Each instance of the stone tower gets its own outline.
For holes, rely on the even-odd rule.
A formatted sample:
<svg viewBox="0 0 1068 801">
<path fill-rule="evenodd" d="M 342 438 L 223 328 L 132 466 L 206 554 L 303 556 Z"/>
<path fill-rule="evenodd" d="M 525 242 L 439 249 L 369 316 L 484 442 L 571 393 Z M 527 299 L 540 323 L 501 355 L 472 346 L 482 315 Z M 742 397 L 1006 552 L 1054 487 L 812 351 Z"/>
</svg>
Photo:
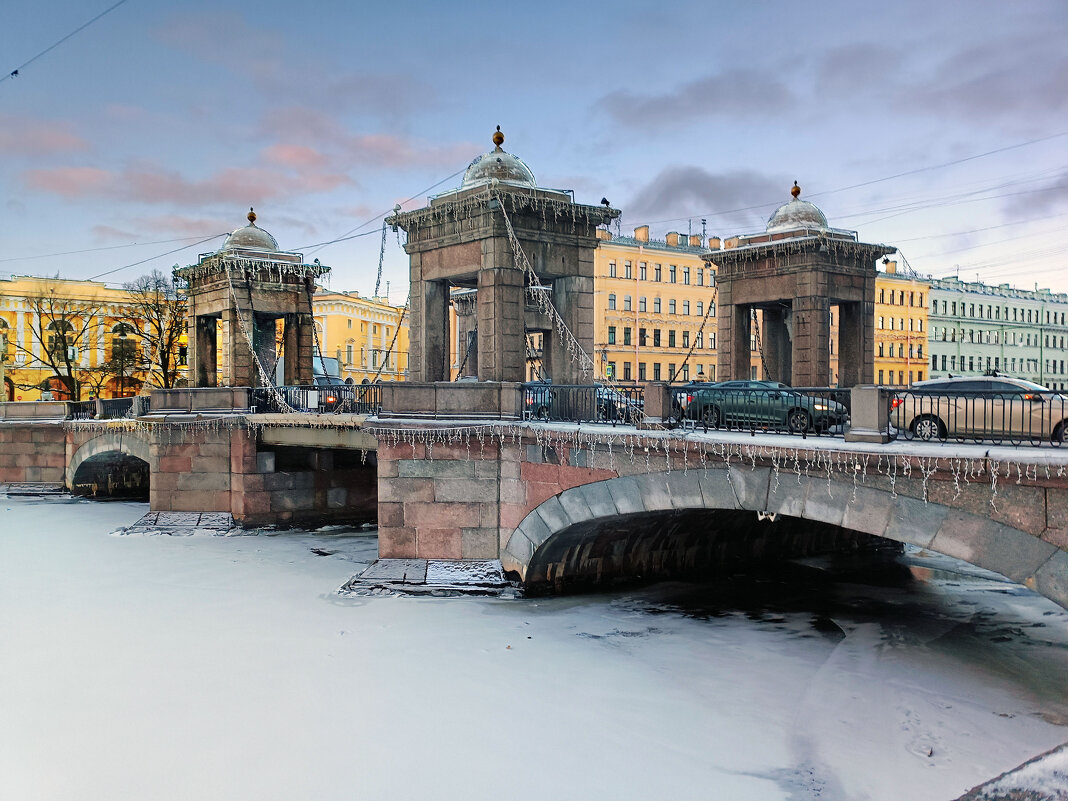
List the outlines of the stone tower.
<svg viewBox="0 0 1068 801">
<path fill-rule="evenodd" d="M 839 307 L 838 343 L 839 385 L 845 387 L 872 382 L 874 365 L 874 302 L 877 259 L 897 249 L 885 245 L 860 243 L 855 232 L 829 227 L 825 215 L 813 204 L 799 199 L 800 189 L 795 181 L 791 199 L 774 212 L 764 232 L 727 239 L 722 250 L 713 251 L 704 258 L 717 267 L 719 348 L 717 373 L 721 380 L 750 378 L 753 339 L 758 338 L 768 379 L 798 386 L 825 386 L 830 382 L 831 306 Z M 764 325 L 759 332 L 753 330 L 754 310 L 760 310 Z"/>
<path fill-rule="evenodd" d="M 187 284 L 189 339 L 189 385 L 198 387 L 225 386 L 260 386 L 265 380 L 273 383 L 277 357 L 278 319 L 285 321 L 281 332 L 285 385 L 312 384 L 313 330 L 312 298 L 316 281 L 330 269 L 317 263 L 305 265 L 302 254 L 281 251 L 273 235 L 255 225 L 256 214 L 250 209 L 248 225 L 230 232 L 219 251 L 202 255 L 196 264 L 174 270 L 175 278 Z M 218 373 L 220 352 L 225 353 L 221 383 Z M 224 335 L 220 348 L 220 327 Z"/>
<path fill-rule="evenodd" d="M 520 382 L 526 380 L 527 332 L 538 331 L 545 334 L 543 365 L 555 383 L 589 383 L 596 379 L 589 366 L 576 356 L 576 345 L 587 354 L 594 353 L 593 286 L 597 226 L 616 218 L 620 212 L 607 206 L 578 205 L 567 192 L 538 187 L 531 171 L 521 159 L 501 149 L 505 138 L 498 128 L 493 137 L 494 149 L 471 162 L 460 187 L 433 198 L 425 208 L 392 215 L 386 222 L 408 233 L 405 248 L 410 258 L 410 380 L 414 382 L 450 381 L 450 305 L 453 289 L 477 290 L 474 303 L 474 340 L 461 342 L 461 361 L 466 353 L 473 362 L 463 371 L 481 381 Z M 558 321 L 531 302 L 531 275 L 524 271 L 519 252 L 523 253 L 560 316 Z M 560 328 L 559 321 L 573 334 L 573 340 Z M 470 293 L 464 293 L 464 304 L 470 303 Z"/>
</svg>

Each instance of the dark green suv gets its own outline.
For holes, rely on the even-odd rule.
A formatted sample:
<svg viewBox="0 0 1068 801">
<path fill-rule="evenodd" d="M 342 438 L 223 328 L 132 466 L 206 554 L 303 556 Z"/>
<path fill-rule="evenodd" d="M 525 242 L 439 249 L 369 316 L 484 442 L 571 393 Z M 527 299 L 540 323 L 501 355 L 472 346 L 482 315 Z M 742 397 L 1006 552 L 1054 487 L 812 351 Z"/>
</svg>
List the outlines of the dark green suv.
<svg viewBox="0 0 1068 801">
<path fill-rule="evenodd" d="M 800 433 L 811 431 L 826 432 L 837 426 L 844 425 L 848 418 L 846 407 L 831 398 L 816 396 L 799 392 L 780 382 L 745 380 L 736 380 L 695 386 L 691 389 L 685 387 L 679 401 L 686 419 L 701 421 L 714 428 L 774 429 Z"/>
</svg>

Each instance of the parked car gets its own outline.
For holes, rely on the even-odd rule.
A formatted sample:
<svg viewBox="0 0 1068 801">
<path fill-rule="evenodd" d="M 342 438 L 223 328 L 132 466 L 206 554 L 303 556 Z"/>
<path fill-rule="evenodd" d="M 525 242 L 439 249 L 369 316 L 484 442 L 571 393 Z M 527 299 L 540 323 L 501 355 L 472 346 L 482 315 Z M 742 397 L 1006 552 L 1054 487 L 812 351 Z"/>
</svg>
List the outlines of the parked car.
<svg viewBox="0 0 1068 801">
<path fill-rule="evenodd" d="M 1068 418 L 1068 398 L 1034 382 L 1002 375 L 950 377 L 917 382 L 908 390 L 897 394 L 891 401 L 891 424 L 908 435 L 923 440 L 961 438 L 1064 441 Z"/>
<path fill-rule="evenodd" d="M 602 385 L 553 385 L 550 379 L 525 383 L 524 388 L 524 416 L 528 418 L 573 420 L 586 419 L 629 421 L 642 414 L 643 402 L 616 389 Z"/>
<path fill-rule="evenodd" d="M 730 427 L 783 429 L 797 433 L 812 431 L 825 432 L 836 426 L 844 425 L 848 418 L 847 410 L 842 404 L 832 399 L 809 395 L 796 391 L 781 382 L 737 380 L 688 387 L 680 401 L 684 418 L 703 421 L 711 428 Z"/>
</svg>

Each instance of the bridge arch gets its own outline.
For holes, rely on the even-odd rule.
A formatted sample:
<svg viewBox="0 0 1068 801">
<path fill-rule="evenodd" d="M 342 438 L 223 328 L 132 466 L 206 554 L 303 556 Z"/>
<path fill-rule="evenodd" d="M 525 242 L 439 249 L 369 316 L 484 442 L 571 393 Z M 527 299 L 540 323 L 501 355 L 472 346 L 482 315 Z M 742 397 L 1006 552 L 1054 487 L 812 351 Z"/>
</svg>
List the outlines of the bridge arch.
<svg viewBox="0 0 1068 801">
<path fill-rule="evenodd" d="M 824 532 L 843 530 L 918 546 L 991 570 L 1023 584 L 1068 609 L 1068 552 L 1028 532 L 961 509 L 902 495 L 886 489 L 773 470 L 767 467 L 719 466 L 705 469 L 617 477 L 568 489 L 550 498 L 529 512 L 509 537 L 501 556 L 504 569 L 519 575 L 528 586 L 548 586 L 566 579 L 568 571 L 584 572 L 589 580 L 642 564 L 654 572 L 664 544 L 691 549 L 708 546 L 693 537 L 683 543 L 664 521 L 703 510 L 776 516 L 775 522 L 792 520 L 825 525 Z M 643 558 L 636 561 L 623 552 L 637 542 L 625 533 L 626 523 L 649 523 L 638 546 L 646 550 Z M 675 561 L 694 558 L 693 553 L 674 554 Z M 795 525 L 789 536 L 796 537 L 800 527 Z"/>
<path fill-rule="evenodd" d="M 79 471 L 83 466 L 89 467 L 97 463 L 110 459 L 119 464 L 127 463 L 130 457 L 144 462 L 144 488 L 147 488 L 148 471 L 151 464 L 150 446 L 147 440 L 133 433 L 124 431 L 104 433 L 86 441 L 72 454 L 65 472 L 65 483 L 68 488 L 74 492 Z"/>
</svg>

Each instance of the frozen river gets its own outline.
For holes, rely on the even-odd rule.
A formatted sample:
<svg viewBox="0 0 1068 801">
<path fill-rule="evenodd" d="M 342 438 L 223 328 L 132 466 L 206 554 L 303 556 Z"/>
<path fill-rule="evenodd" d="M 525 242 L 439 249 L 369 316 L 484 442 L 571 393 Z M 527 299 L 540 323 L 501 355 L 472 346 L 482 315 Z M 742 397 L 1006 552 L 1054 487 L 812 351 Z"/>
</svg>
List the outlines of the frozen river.
<svg viewBox="0 0 1068 801">
<path fill-rule="evenodd" d="M 335 590 L 375 556 L 374 532 L 182 538 L 108 535 L 147 511 L 144 505 L 0 497 L 0 799 L 317 799 L 780 799 L 944 801 L 1068 739 L 1068 613 L 1022 588 L 953 561 L 913 553 L 878 571 L 815 564 L 705 586 L 673 584 L 606 595 L 531 600 L 340 597 Z"/>
</svg>

